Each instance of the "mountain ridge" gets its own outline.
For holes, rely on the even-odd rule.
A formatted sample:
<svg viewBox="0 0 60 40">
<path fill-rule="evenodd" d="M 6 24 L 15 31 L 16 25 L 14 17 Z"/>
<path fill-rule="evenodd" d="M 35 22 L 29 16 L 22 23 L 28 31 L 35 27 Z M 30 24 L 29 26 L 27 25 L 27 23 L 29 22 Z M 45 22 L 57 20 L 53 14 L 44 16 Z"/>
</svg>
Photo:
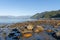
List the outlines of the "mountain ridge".
<svg viewBox="0 0 60 40">
<path fill-rule="evenodd" d="M 57 11 L 46 11 L 41 13 L 37 13 L 30 18 L 33 18 L 37 19 L 42 18 L 60 18 L 60 10 L 55 10 Z"/>
</svg>

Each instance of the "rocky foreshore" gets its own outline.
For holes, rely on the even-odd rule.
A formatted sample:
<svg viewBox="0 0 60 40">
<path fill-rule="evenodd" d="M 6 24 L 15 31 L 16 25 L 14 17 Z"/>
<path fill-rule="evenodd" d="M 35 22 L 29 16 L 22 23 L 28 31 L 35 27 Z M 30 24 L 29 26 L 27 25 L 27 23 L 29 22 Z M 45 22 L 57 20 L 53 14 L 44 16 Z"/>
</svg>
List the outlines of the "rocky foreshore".
<svg viewBox="0 0 60 40">
<path fill-rule="evenodd" d="M 1 33 L 0 38 L 2 40 L 6 39 L 4 40 L 14 40 L 12 39 L 17 40 L 60 40 L 60 20 L 39 20 L 37 21 L 30 21 L 21 23 L 17 23 L 9 25 L 6 27 L 0 28 L 0 35 Z M 2 39 L 3 38 L 5 39 Z"/>
</svg>

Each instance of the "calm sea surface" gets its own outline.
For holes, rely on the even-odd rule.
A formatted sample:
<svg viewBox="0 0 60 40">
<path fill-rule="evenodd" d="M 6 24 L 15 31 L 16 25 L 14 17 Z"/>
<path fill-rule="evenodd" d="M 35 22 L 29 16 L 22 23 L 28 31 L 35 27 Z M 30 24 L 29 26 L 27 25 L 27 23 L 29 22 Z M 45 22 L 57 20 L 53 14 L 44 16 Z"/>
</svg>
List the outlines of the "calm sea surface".
<svg viewBox="0 0 60 40">
<path fill-rule="evenodd" d="M 13 19 L 7 19 L 9 18 L 6 19 L 0 18 L 0 23 L 15 23 L 22 22 L 29 21 L 33 21 L 37 19 L 29 19 L 31 18 L 27 19 L 22 19 L 24 18 L 17 19 L 19 18 Z"/>
</svg>

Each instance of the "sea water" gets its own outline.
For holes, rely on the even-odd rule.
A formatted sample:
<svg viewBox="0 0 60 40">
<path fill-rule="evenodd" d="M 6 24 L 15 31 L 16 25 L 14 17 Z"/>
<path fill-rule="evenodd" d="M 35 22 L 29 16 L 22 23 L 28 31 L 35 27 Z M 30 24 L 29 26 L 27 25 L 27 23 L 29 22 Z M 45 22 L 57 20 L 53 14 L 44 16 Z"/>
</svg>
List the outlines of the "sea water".
<svg viewBox="0 0 60 40">
<path fill-rule="evenodd" d="M 33 19 L 27 18 L 29 19 L 19 18 L 14 18 L 16 19 L 12 18 L 14 19 L 9 18 L 11 19 L 7 18 L 6 19 L 0 18 L 0 23 L 16 23 L 20 22 L 31 21 L 35 21 L 37 19 Z"/>
</svg>

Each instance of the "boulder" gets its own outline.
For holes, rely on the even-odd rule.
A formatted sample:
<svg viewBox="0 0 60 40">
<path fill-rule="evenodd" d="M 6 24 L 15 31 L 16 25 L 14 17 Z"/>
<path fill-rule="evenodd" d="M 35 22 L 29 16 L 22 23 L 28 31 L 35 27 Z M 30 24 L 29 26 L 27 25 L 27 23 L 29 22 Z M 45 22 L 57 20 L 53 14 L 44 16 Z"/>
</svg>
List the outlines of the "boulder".
<svg viewBox="0 0 60 40">
<path fill-rule="evenodd" d="M 53 32 L 53 30 L 49 29 L 45 30 L 48 32 Z"/>
<path fill-rule="evenodd" d="M 60 23 L 57 23 L 58 27 L 60 24 Z"/>
<path fill-rule="evenodd" d="M 32 33 L 25 33 L 24 32 L 23 37 L 28 38 L 32 36 Z"/>
<path fill-rule="evenodd" d="M 52 35 L 55 39 L 60 40 L 60 32 L 56 32 L 52 33 Z"/>
<path fill-rule="evenodd" d="M 37 26 L 37 29 L 41 32 L 45 31 L 44 30 L 43 26 Z"/>
<path fill-rule="evenodd" d="M 37 32 L 41 32 L 37 29 L 35 29 L 34 32 L 39 33 Z"/>
<path fill-rule="evenodd" d="M 57 33 L 56 31 L 56 36 L 60 36 L 60 31 L 58 31 Z"/>
<path fill-rule="evenodd" d="M 34 26 L 31 24 L 30 23 L 27 27 L 28 30 L 32 30 Z"/>
</svg>

